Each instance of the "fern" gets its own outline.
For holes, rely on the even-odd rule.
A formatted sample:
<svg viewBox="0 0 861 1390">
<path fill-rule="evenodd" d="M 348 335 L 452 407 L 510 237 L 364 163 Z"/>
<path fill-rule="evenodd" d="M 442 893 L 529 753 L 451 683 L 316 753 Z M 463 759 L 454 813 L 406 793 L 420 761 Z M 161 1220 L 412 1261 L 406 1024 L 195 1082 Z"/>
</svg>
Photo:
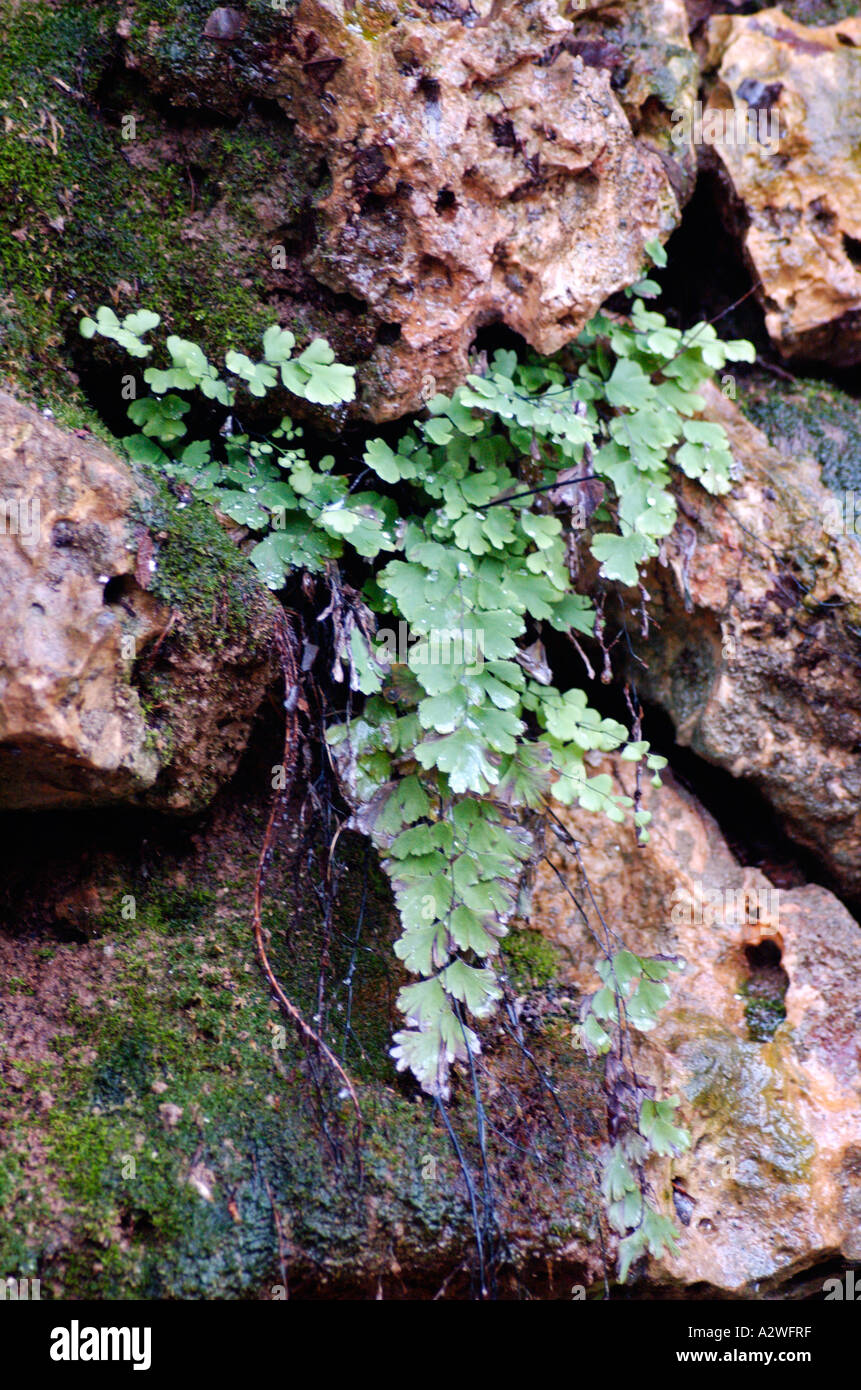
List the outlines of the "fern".
<svg viewBox="0 0 861 1390">
<path fill-rule="evenodd" d="M 403 1025 L 393 1037 L 393 1057 L 431 1096 L 448 1097 L 452 1067 L 480 1051 L 479 1026 L 494 1013 L 502 992 L 495 966 L 534 847 L 530 820 L 553 803 L 579 806 L 619 822 L 629 814 L 645 838 L 649 816 L 588 766 L 594 750 L 645 763 L 657 783 L 664 761 L 617 721 L 600 716 L 579 687 L 562 691 L 553 686 L 542 643 L 543 628 L 587 637 L 595 631 L 595 608 L 576 583 L 591 558 L 601 579 L 632 587 L 675 523 L 672 466 L 716 494 L 730 486 L 732 459 L 722 428 L 696 418 L 704 403 L 696 388 L 728 360 L 752 360 L 749 343 L 722 343 L 708 324 L 682 334 L 636 296 L 628 321 L 601 313 L 556 360 L 499 351 L 450 396 L 438 395 L 396 445 L 372 438 L 363 463 L 379 484 L 358 492 L 330 456 L 312 462 L 289 416 L 264 439 L 230 431 L 238 390 L 262 398 L 278 384 L 298 397 L 329 407 L 353 399 L 354 376 L 320 339 L 296 356 L 293 335 L 273 324 L 264 334 L 260 361 L 231 350 L 222 377 L 195 344 L 168 337 L 169 366 L 143 372 L 152 394 L 131 404 L 128 414 L 141 430 L 124 441 L 132 458 L 157 466 L 250 532 L 250 559 L 273 591 L 298 567 L 318 572 L 347 555 L 368 565 L 363 599 L 337 618 L 338 671 L 365 699 L 360 713 L 329 728 L 328 738 L 356 824 L 375 841 L 393 888 L 402 928 L 395 950 L 414 980 L 400 991 Z M 671 1123 L 673 1101 L 655 1101 L 643 1089 L 636 1111 L 611 1149 L 603 1184 L 611 1223 L 621 1236 L 620 1273 L 642 1254 L 672 1244 L 673 1226 L 646 1203 L 645 1156 L 683 1147 L 687 1137 Z M 591 1051 L 608 1053 L 621 1028 L 651 1029 L 669 994 L 666 977 L 678 965 L 621 951 L 599 962 L 603 986 L 588 1003 L 582 1033 Z M 137 358 L 150 353 L 142 335 L 159 324 L 146 310 L 120 321 L 102 308 L 80 331 L 112 338 Z M 187 393 L 194 390 L 231 413 L 221 431 L 186 444 Z M 376 621 L 406 626 L 409 650 L 394 653 L 374 637 Z"/>
</svg>

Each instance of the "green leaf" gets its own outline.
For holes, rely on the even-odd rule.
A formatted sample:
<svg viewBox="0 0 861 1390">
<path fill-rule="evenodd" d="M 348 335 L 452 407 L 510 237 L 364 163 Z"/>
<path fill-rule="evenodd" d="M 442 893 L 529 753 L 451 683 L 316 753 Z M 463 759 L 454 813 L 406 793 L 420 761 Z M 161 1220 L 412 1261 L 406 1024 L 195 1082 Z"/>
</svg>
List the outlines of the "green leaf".
<svg viewBox="0 0 861 1390">
<path fill-rule="evenodd" d="M 144 434 L 155 438 L 164 443 L 169 443 L 183 436 L 187 432 L 181 418 L 191 409 L 189 403 L 174 395 L 170 394 L 160 399 L 144 398 L 134 401 L 128 406 L 127 414 L 134 423 L 140 425 Z"/>
<path fill-rule="evenodd" d="M 277 375 L 275 369 L 267 363 L 255 363 L 246 355 L 231 349 L 225 356 L 225 364 L 228 370 L 243 379 L 246 383 L 251 394 L 257 397 L 263 397 L 277 382 Z"/>
<path fill-rule="evenodd" d="M 595 536 L 591 545 L 592 554 L 601 562 L 600 574 L 609 579 L 614 579 L 629 587 L 637 586 L 639 578 L 638 566 L 646 556 L 646 550 L 641 537 L 635 532 L 625 536 L 603 533 Z"/>
<path fill-rule="evenodd" d="M 452 791 L 458 795 L 470 791 L 483 795 L 496 783 L 498 776 L 496 768 L 490 759 L 488 750 L 474 728 L 466 725 L 453 733 L 436 738 L 423 740 L 416 750 L 416 757 L 422 767 L 428 769 L 435 767 L 447 774 Z"/>
<path fill-rule="evenodd" d="M 396 454 L 383 439 L 373 439 L 367 444 L 364 456 L 365 463 L 387 483 L 394 484 L 401 480 L 402 473 L 402 465 L 404 461 L 400 455 Z"/>
<path fill-rule="evenodd" d="M 680 1102 L 677 1096 L 664 1100 L 656 1101 L 646 1098 L 642 1101 L 639 1122 L 640 1132 L 650 1144 L 655 1153 L 662 1156 L 675 1155 L 690 1147 L 690 1138 L 687 1133 L 672 1122 L 674 1111 Z"/>
<path fill-rule="evenodd" d="M 650 379 L 639 365 L 630 359 L 620 359 L 615 365 L 609 380 L 606 385 L 606 396 L 609 403 L 618 408 L 638 409 L 647 406 L 654 397 L 654 387 Z"/>
<path fill-rule="evenodd" d="M 298 358 L 281 364 L 282 382 L 288 390 L 316 404 L 329 405 L 343 403 L 353 400 L 355 396 L 355 369 L 335 362 L 334 353 L 325 339 L 315 339 Z"/>
<path fill-rule="evenodd" d="M 664 247 L 656 237 L 647 241 L 645 244 L 644 250 L 654 264 L 660 268 L 666 267 L 667 263 L 667 253 Z"/>
<path fill-rule="evenodd" d="M 615 993 L 610 987 L 606 986 L 595 994 L 591 1005 L 594 1015 L 603 1022 L 617 1020 L 617 1010 Z"/>
<path fill-rule="evenodd" d="M 152 438 L 148 438 L 143 433 L 124 437 L 122 442 L 133 462 L 150 466 L 162 468 L 170 462 L 169 457 Z"/>
<path fill-rule="evenodd" d="M 632 1264 L 636 1262 L 645 1253 L 647 1242 L 645 1232 L 640 1228 L 627 1236 L 620 1242 L 618 1255 L 619 1271 L 619 1279 L 621 1283 L 625 1284 Z"/>
<path fill-rule="evenodd" d="M 623 1199 L 627 1193 L 638 1190 L 638 1181 L 620 1144 L 616 1143 L 611 1149 L 602 1176 L 602 1187 L 606 1200 L 615 1202 Z"/>
<path fill-rule="evenodd" d="M 464 961 L 457 959 L 443 971 L 441 979 L 446 992 L 459 1001 L 464 1003 L 476 1019 L 486 1018 L 492 1014 L 498 1001 L 502 996 L 502 991 L 492 971 L 486 968 L 479 968 L 467 965 Z"/>
<path fill-rule="evenodd" d="M 601 1055 L 609 1050 L 611 1042 L 611 1035 L 603 1029 L 594 1014 L 590 1012 L 586 1017 L 583 1027 L 583 1035 L 592 1047 Z"/>
<path fill-rule="evenodd" d="M 160 316 L 152 311 L 141 309 L 125 317 L 122 325 L 125 330 L 137 337 L 157 327 L 161 321 Z"/>
<path fill-rule="evenodd" d="M 670 990 L 665 984 L 643 978 L 636 991 L 626 1005 L 626 1011 L 629 1021 L 641 1031 L 650 1031 L 656 1024 L 659 1012 L 669 1000 Z"/>
<path fill-rule="evenodd" d="M 264 332 L 262 340 L 265 360 L 269 363 L 279 365 L 283 362 L 289 360 L 296 341 L 295 337 L 290 331 L 273 324 Z"/>
</svg>

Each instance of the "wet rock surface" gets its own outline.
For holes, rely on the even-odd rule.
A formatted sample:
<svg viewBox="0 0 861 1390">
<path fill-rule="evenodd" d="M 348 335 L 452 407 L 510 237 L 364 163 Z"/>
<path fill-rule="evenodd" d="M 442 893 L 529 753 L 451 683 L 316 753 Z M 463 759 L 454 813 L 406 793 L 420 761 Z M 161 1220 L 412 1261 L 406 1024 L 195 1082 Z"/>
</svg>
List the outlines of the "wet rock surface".
<svg viewBox="0 0 861 1390">
<path fill-rule="evenodd" d="M 836 884 L 854 898 L 861 890 L 861 790 L 857 754 L 861 732 L 861 556 L 856 535 L 846 532 L 840 498 L 822 485 L 819 467 L 811 456 L 795 455 L 789 470 L 785 456 L 730 401 L 713 388 L 707 393 L 709 417 L 725 425 L 741 476 L 729 497 L 716 499 L 685 483 L 680 487 L 679 520 L 647 582 L 655 621 L 647 640 L 637 639 L 636 649 L 645 666 L 632 667 L 641 694 L 661 705 L 672 718 L 678 742 L 739 778 L 739 796 L 747 778 L 764 794 L 792 838 L 815 852 Z"/>
<path fill-rule="evenodd" d="M 259 748 L 238 779 L 186 833 L 156 817 L 81 819 L 6 818 L 0 854 L 0 1262 L 5 1270 L 40 1271 L 43 1299 L 462 1298 L 476 1297 L 475 1238 L 467 1189 L 442 1120 L 433 1105 L 396 1081 L 388 1054 L 398 983 L 392 900 L 355 835 L 342 835 L 333 860 L 328 841 L 319 848 L 337 882 L 327 954 L 330 973 L 323 1029 L 339 1052 L 350 1020 L 345 1060 L 359 1096 L 364 1122 L 359 1156 L 352 1108 L 276 1006 L 255 957 L 248 912 L 268 802 L 265 790 L 273 751 Z M 605 1120 L 600 1070 L 569 1046 L 570 1026 L 560 1019 L 539 1031 L 524 1020 L 532 1061 L 499 1029 L 482 1070 L 495 1173 L 501 1247 L 494 1288 L 501 1298 L 563 1297 L 602 1278 L 596 1162 Z M 270 870 L 264 919 L 272 965 L 290 997 L 310 1016 L 316 1006 L 321 950 L 318 863 L 307 852 L 298 871 L 292 862 L 298 805 Z M 478 1156 L 474 1114 L 466 1095 L 449 1113 L 471 1165 Z M 534 1063 L 551 1079 L 577 1138 L 569 1144 L 555 1104 Z M 358 916 L 364 929 L 359 959 L 350 966 Z M 549 1003 L 523 983 L 534 1010 Z"/>
<path fill-rule="evenodd" d="M 599 937 L 604 923 L 638 954 L 680 955 L 687 962 L 656 1029 L 635 1043 L 637 1072 L 663 1094 L 681 1096 L 680 1120 L 688 1126 L 693 1141 L 687 1153 L 652 1165 L 653 1190 L 666 1213 L 681 1222 L 680 1254 L 649 1263 L 649 1277 L 659 1286 L 703 1286 L 726 1296 L 765 1296 L 833 1258 L 859 1258 L 859 1153 L 861 1149 L 861 927 L 837 899 L 818 885 L 778 891 L 764 874 L 735 861 L 713 819 L 669 776 L 661 789 L 644 788 L 643 806 L 654 813 L 648 845 L 638 846 L 633 829 L 598 824 L 582 812 L 566 813 L 562 823 L 579 844 L 593 899 L 581 892 L 578 859 L 564 844 L 554 843 L 537 875 L 530 919 L 562 952 L 562 977 L 588 993 L 601 983 L 586 962 L 598 955 L 594 939 L 560 884 L 560 877 L 579 896 Z M 633 795 L 635 772 L 621 760 L 606 766 L 619 789 Z"/>
<path fill-rule="evenodd" d="M 303 0 L 294 17 L 290 48 L 278 66 L 277 96 L 304 136 L 325 154 L 333 185 L 318 205 L 320 238 L 307 264 L 322 281 L 369 304 L 383 326 L 369 382 L 370 404 L 377 417 L 401 414 L 439 390 L 447 391 L 467 372 L 467 351 L 478 327 L 501 320 L 541 352 L 554 351 L 572 338 L 606 296 L 638 274 L 646 241 L 671 231 L 690 186 L 691 164 L 669 144 L 669 108 L 692 101 L 694 68 L 681 4 L 634 4 L 619 31 L 564 17 L 558 5 L 542 0 L 474 5 L 470 20 L 379 5 L 380 24 L 342 18 L 340 6 L 323 0 Z M 650 47 L 638 43 L 633 64 L 624 44 L 634 31 L 651 34 L 652 59 L 662 65 L 659 79 L 642 57 Z M 328 63 L 325 84 L 307 81 L 308 65 Z"/>
<path fill-rule="evenodd" d="M 254 352 L 261 330 L 276 318 L 302 341 L 327 335 L 340 358 L 361 366 L 360 409 L 375 419 L 393 418 L 461 379 L 476 330 L 503 322 L 543 352 L 567 343 L 606 297 L 641 273 L 645 241 L 670 234 L 691 191 L 696 164 L 693 152 L 672 144 L 670 113 L 693 103 L 697 75 L 682 0 L 641 0 L 622 6 L 561 6 L 551 0 L 435 6 L 368 0 L 346 8 L 337 0 L 286 0 L 283 6 L 214 7 L 200 0 L 177 7 L 107 0 L 86 8 L 4 2 L 15 15 L 15 42 L 0 60 L 0 76 L 44 116 L 53 162 L 46 167 L 23 112 L 9 115 L 6 132 L 16 191 L 0 219 L 0 242 L 9 270 L 9 300 L 0 305 L 0 366 L 11 371 L 32 340 L 42 344 L 41 378 L 74 389 L 59 343 L 74 339 L 76 308 L 110 301 L 124 311 L 155 302 L 167 323 L 220 357 L 227 342 Z M 91 228 L 99 227 L 99 255 L 91 255 Z"/>
<path fill-rule="evenodd" d="M 85 395 L 123 432 L 115 357 L 78 337 L 79 312 L 110 301 L 121 315 L 146 303 L 220 361 L 227 345 L 255 352 L 261 329 L 277 318 L 303 343 L 320 334 L 360 372 L 359 412 L 392 420 L 463 379 L 476 333 L 555 351 L 614 291 L 640 275 L 646 240 L 672 232 L 692 191 L 697 151 L 671 136 L 699 89 L 709 111 L 772 112 L 786 124 L 785 144 L 712 148 L 727 220 L 757 281 L 771 339 L 784 356 L 840 366 L 859 362 L 858 18 L 851 0 L 788 0 L 783 9 L 682 0 L 289 0 L 217 6 L 210 0 L 0 0 L 8 34 L 0 54 L 0 106 L 0 372 L 40 405 L 0 398 L 0 1272 L 42 1276 L 44 1298 L 467 1298 L 482 1295 L 469 1190 L 438 1111 L 394 1072 L 390 1051 L 401 972 L 391 898 L 360 841 L 339 835 L 310 746 L 266 875 L 262 929 L 279 981 L 348 1067 L 364 1111 L 362 1146 L 341 1082 L 285 1026 L 257 962 L 248 915 L 281 745 L 270 648 L 278 609 L 211 514 L 129 467 L 86 429 Z M 673 776 L 643 797 L 654 818 L 649 845 L 596 817 L 566 812 L 601 917 L 634 951 L 678 953 L 687 963 L 657 1028 L 637 1043 L 636 1067 L 661 1095 L 679 1094 L 692 1148 L 649 1169 L 656 1204 L 681 1227 L 680 1253 L 640 1266 L 614 1297 L 822 1297 L 822 1270 L 861 1260 L 861 772 L 861 503 L 858 405 L 825 383 L 787 382 L 779 370 L 741 382 L 741 409 L 710 391 L 705 414 L 727 427 L 740 476 L 725 500 L 682 483 L 678 526 L 646 578 L 652 623 L 630 668 L 640 696 L 666 712 L 684 749 L 722 770 L 723 830 Z M 505 939 L 506 1010 L 483 1030 L 479 1072 L 494 1189 L 485 1217 L 497 1297 L 601 1296 L 617 1252 L 603 1225 L 599 1182 L 609 1114 L 602 1067 L 582 1049 L 577 1021 L 597 950 L 559 879 L 580 893 L 580 861 L 555 843 L 536 875 L 531 922 Z M 756 810 L 727 825 L 755 787 L 799 851 L 797 863 L 735 858 Z M 474 1175 L 484 1162 L 470 1075 L 459 1074 L 449 1113 Z M 684 312 L 711 315 L 731 297 L 699 267 Z M 611 763 L 620 790 L 634 793 L 631 765 Z"/>
</svg>

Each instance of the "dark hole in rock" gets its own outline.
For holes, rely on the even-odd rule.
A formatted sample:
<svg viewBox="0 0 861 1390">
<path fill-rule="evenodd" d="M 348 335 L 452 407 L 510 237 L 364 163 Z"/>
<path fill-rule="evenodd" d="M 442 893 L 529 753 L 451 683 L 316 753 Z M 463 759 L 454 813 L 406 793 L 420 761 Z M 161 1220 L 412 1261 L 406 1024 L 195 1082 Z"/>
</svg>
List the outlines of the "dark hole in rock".
<svg viewBox="0 0 861 1390">
<path fill-rule="evenodd" d="M 361 199 L 360 210 L 362 216 L 380 215 L 385 212 L 388 206 L 388 200 L 379 194 L 369 193 Z"/>
<path fill-rule="evenodd" d="M 516 148 L 518 141 L 513 121 L 509 118 L 492 115 L 489 119 L 493 129 L 493 141 L 496 146 L 502 148 Z"/>
<path fill-rule="evenodd" d="M 815 226 L 822 231 L 829 232 L 833 230 L 836 222 L 836 214 L 825 204 L 823 200 L 818 198 L 808 206 Z"/>
<path fill-rule="evenodd" d="M 425 74 L 420 79 L 418 85 L 419 89 L 429 103 L 436 105 L 439 103 L 441 92 L 440 81 Z"/>
<path fill-rule="evenodd" d="M 456 196 L 452 190 L 448 188 L 443 188 L 437 195 L 435 206 L 437 213 L 442 214 L 446 212 L 455 210 L 457 206 L 457 201 Z"/>
<path fill-rule="evenodd" d="M 124 1237 L 128 1239 L 136 1235 L 149 1235 L 156 1232 L 156 1227 L 149 1212 L 142 1208 L 130 1207 L 122 1207 L 119 1212 L 119 1224 Z"/>
<path fill-rule="evenodd" d="M 861 269 L 861 240 L 855 238 L 844 233 L 843 238 L 843 245 L 847 256 L 853 265 L 857 268 Z"/>
<path fill-rule="evenodd" d="M 107 606 L 120 605 L 138 590 L 138 586 L 134 576 L 129 574 L 112 576 L 104 586 L 103 595 L 103 603 Z"/>
<path fill-rule="evenodd" d="M 76 533 L 74 523 L 67 520 L 59 520 L 52 526 L 52 544 L 58 548 L 67 548 L 73 546 L 76 540 Z"/>
<path fill-rule="evenodd" d="M 745 952 L 747 960 L 753 969 L 763 969 L 780 965 L 781 959 L 781 952 L 776 942 L 768 938 L 758 943 L 746 947 Z"/>
<path fill-rule="evenodd" d="M 382 323 L 377 330 L 376 338 L 378 343 L 384 346 L 392 345 L 400 339 L 401 335 L 401 326 L 396 323 Z"/>
<path fill-rule="evenodd" d="M 359 150 L 356 156 L 354 167 L 354 177 L 357 183 L 364 185 L 370 189 L 385 176 L 387 169 L 386 159 L 383 150 L 378 146 L 372 145 Z"/>
</svg>

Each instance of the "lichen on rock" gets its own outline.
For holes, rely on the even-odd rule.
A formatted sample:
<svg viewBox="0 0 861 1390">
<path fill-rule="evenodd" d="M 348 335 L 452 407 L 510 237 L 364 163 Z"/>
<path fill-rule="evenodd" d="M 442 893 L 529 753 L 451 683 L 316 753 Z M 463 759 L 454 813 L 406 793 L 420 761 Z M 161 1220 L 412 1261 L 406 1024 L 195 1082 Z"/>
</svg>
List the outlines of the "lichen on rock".
<svg viewBox="0 0 861 1390">
<path fill-rule="evenodd" d="M 565 812 L 563 826 L 580 847 L 578 856 L 562 841 L 549 846 L 549 866 L 539 865 L 532 901 L 531 925 L 544 933 L 561 954 L 560 976 L 587 992 L 601 984 L 589 963 L 595 954 L 590 931 L 560 884 L 579 885 L 582 866 L 589 879 L 588 918 L 616 923 L 623 905 L 624 946 L 644 956 L 677 956 L 686 963 L 658 1026 L 636 1043 L 636 1065 L 645 1082 L 682 1097 L 682 1119 L 691 1131 L 692 1145 L 686 1154 L 652 1162 L 653 1182 L 667 1213 L 684 1218 L 680 1254 L 651 1262 L 648 1276 L 659 1286 L 707 1288 L 718 1296 L 751 1297 L 786 1287 L 828 1258 L 858 1259 L 858 1146 L 861 1141 L 861 1053 L 857 1025 L 861 931 L 844 906 L 828 891 L 810 883 L 779 890 L 760 870 L 737 863 L 714 820 L 669 776 L 660 789 L 642 788 L 643 806 L 653 813 L 648 845 L 637 845 L 634 827 L 603 825 L 599 831 L 583 811 Z M 750 1036 L 747 1012 L 752 955 L 769 946 L 786 975 L 785 1017 L 763 1037 Z M 634 773 L 621 759 L 603 764 L 596 753 L 594 763 L 610 771 L 616 785 L 633 794 Z"/>
</svg>

